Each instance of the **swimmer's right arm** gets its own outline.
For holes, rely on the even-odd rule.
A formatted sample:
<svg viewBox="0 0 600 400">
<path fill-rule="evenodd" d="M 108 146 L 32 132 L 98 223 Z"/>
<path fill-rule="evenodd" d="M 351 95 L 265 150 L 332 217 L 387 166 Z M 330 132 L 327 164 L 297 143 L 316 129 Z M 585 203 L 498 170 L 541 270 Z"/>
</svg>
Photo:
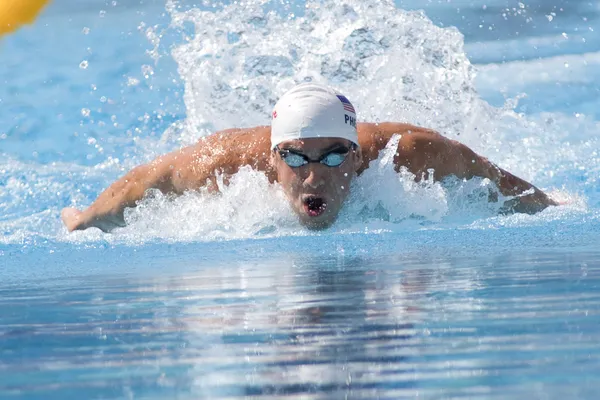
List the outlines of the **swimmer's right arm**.
<svg viewBox="0 0 600 400">
<path fill-rule="evenodd" d="M 124 215 L 125 208 L 134 207 L 143 197 L 148 189 L 157 189 L 164 193 L 173 193 L 178 194 L 190 189 L 196 189 L 204 185 L 210 178 L 214 162 L 203 162 L 199 155 L 200 143 L 162 156 L 147 164 L 136 167 L 112 184 L 103 192 L 99 196 L 90 207 L 82 211 L 72 208 L 66 208 L 62 210 L 61 217 L 69 232 L 76 230 L 82 230 L 92 227 L 99 228 L 106 233 L 117 227 L 125 226 Z"/>
<path fill-rule="evenodd" d="M 72 208 L 63 209 L 61 217 L 69 232 L 96 227 L 106 232 L 125 225 L 124 210 L 129 207 L 135 207 L 149 189 L 157 189 L 166 194 L 180 194 L 186 191 L 205 187 L 210 191 L 218 191 L 215 172 L 218 171 L 226 176 L 234 174 L 241 165 L 247 164 L 258 170 L 265 171 L 269 168 L 266 155 L 270 148 L 270 129 L 264 126 L 249 129 L 232 129 L 221 131 L 203 138 L 196 144 L 162 156 L 147 164 L 136 167 L 105 190 L 90 207 L 82 211 Z"/>
</svg>

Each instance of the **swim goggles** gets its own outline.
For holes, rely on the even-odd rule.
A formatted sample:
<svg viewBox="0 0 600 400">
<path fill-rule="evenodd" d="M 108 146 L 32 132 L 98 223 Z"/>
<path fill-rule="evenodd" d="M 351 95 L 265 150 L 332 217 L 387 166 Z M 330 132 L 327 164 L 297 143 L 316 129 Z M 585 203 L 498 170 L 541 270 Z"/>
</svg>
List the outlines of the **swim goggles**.
<svg viewBox="0 0 600 400">
<path fill-rule="evenodd" d="M 330 167 L 338 167 L 345 161 L 350 151 L 350 148 L 338 148 L 323 155 L 316 160 L 312 159 L 305 155 L 288 149 L 281 149 L 277 146 L 275 149 L 279 154 L 283 161 L 291 168 L 298 168 L 310 163 L 320 163 Z"/>
</svg>

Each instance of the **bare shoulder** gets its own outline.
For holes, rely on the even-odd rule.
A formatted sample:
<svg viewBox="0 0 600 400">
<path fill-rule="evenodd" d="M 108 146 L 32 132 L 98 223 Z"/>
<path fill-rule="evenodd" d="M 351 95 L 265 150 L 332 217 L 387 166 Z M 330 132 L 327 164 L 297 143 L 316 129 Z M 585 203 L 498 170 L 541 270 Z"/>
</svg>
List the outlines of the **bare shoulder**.
<svg viewBox="0 0 600 400">
<path fill-rule="evenodd" d="M 226 176 L 235 174 L 243 165 L 249 165 L 257 170 L 266 171 L 268 167 L 268 160 L 270 144 L 270 132 L 268 127 L 257 127 L 255 128 L 240 128 L 224 130 L 199 139 L 195 144 L 176 150 L 155 160 L 160 165 L 170 168 L 175 186 L 178 192 L 190 189 L 196 189 L 206 185 L 207 180 L 214 181 L 216 171 Z"/>
<path fill-rule="evenodd" d="M 219 152 L 224 150 L 238 152 L 252 152 L 256 149 L 269 146 L 270 132 L 270 127 L 266 126 L 261 126 L 250 128 L 235 128 L 219 131 L 211 135 L 202 138 L 197 142 L 196 147 L 204 149 L 207 152 Z"/>
<path fill-rule="evenodd" d="M 405 123 L 387 122 L 382 123 L 363 123 L 359 124 L 358 129 L 359 141 L 362 148 L 367 151 L 375 150 L 379 151 L 386 147 L 387 144 L 393 136 L 400 135 L 400 143 L 407 146 L 411 144 L 417 144 L 426 141 L 442 141 L 446 139 L 437 132 L 432 130 Z"/>
<path fill-rule="evenodd" d="M 452 146 L 452 141 L 434 130 L 420 129 L 418 130 L 412 130 L 402 135 L 399 141 L 398 147 L 398 151 L 405 154 L 416 153 L 424 154 L 435 153 L 442 151 L 447 151 L 450 146 Z"/>
<path fill-rule="evenodd" d="M 389 142 L 395 135 L 399 135 L 399 139 L 397 151 L 394 160 L 396 166 L 406 166 L 414 173 L 421 172 L 426 166 L 424 155 L 429 154 L 434 154 L 441 150 L 441 146 L 447 146 L 447 139 L 437 132 L 432 130 L 405 123 L 387 122 L 383 123 L 361 123 L 358 127 L 359 140 L 363 154 L 364 165 L 361 171 L 367 168 L 369 163 L 378 158 L 381 151 L 387 146 Z"/>
<path fill-rule="evenodd" d="M 264 171 L 268 167 L 268 162 L 270 146 L 270 126 L 260 126 L 249 128 L 235 128 L 217 132 L 200 140 L 197 144 L 198 152 L 204 160 L 211 159 L 210 165 L 217 166 L 217 168 L 226 174 L 233 174 L 237 172 L 241 166 L 248 165 L 258 170 Z"/>
</svg>

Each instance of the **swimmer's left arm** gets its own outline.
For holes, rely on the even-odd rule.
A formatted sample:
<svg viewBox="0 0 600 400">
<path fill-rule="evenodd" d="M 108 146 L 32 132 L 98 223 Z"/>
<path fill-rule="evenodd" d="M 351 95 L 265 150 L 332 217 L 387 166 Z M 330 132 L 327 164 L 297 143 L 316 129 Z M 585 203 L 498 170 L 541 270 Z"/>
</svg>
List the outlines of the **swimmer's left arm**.
<svg viewBox="0 0 600 400">
<path fill-rule="evenodd" d="M 514 198 L 504 203 L 502 211 L 509 212 L 536 213 L 551 205 L 559 205 L 543 192 L 528 182 L 495 165 L 486 158 L 479 155 L 465 145 L 457 141 L 449 139 L 433 131 L 423 131 L 403 136 L 399 143 L 395 162 L 398 169 L 402 164 L 418 177 L 427 176 L 429 168 L 434 170 L 434 178 L 438 180 L 451 175 L 466 179 L 477 177 L 487 178 L 496 184 L 501 194 L 505 196 L 513 196 Z"/>
</svg>

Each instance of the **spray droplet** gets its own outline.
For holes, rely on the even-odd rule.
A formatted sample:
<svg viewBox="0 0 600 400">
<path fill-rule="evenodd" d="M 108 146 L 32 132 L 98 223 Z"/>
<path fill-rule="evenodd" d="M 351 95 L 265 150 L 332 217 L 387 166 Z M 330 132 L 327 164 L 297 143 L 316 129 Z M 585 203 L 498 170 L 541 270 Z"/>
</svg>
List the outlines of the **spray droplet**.
<svg viewBox="0 0 600 400">
<path fill-rule="evenodd" d="M 90 109 L 84 108 L 82 108 L 81 111 L 82 116 L 87 117 L 89 117 L 90 113 Z"/>
<path fill-rule="evenodd" d="M 143 65 L 141 68 L 142 73 L 144 77 L 145 78 L 147 79 L 154 74 L 153 68 L 151 66 L 147 65 Z"/>
<path fill-rule="evenodd" d="M 82 32 L 84 35 L 88 35 L 90 32 L 90 28 L 86 27 L 85 26 L 82 30 Z"/>
<path fill-rule="evenodd" d="M 79 68 L 82 69 L 87 69 L 88 67 L 88 61 L 86 60 L 84 60 L 80 63 Z"/>
</svg>

